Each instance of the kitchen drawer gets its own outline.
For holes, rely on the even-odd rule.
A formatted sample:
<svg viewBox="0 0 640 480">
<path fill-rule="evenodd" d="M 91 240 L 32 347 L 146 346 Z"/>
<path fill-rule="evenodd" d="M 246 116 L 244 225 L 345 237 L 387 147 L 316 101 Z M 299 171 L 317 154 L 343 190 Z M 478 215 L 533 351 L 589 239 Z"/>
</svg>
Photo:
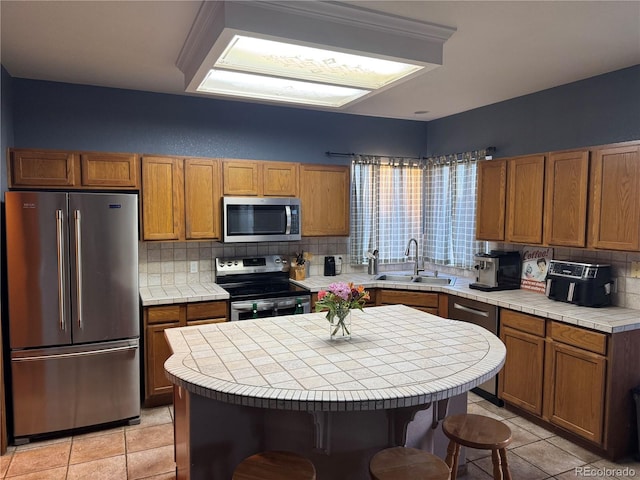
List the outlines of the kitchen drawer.
<svg viewBox="0 0 640 480">
<path fill-rule="evenodd" d="M 543 337 L 545 336 L 545 320 L 541 318 L 517 312 L 511 310 L 501 309 L 500 312 L 500 327 L 508 327 L 538 336 Z"/>
<path fill-rule="evenodd" d="M 602 355 L 606 355 L 607 347 L 607 335 L 602 333 L 596 332 L 573 326 L 552 321 L 550 324 L 550 331 L 549 336 L 554 340 L 565 344 L 570 345 Z"/>
<path fill-rule="evenodd" d="M 212 302 L 208 302 L 188 303 L 186 306 L 186 318 L 188 323 L 194 320 L 201 320 L 217 318 L 221 317 L 226 318 L 227 314 L 227 301 L 214 301 Z"/>
<path fill-rule="evenodd" d="M 376 295 L 376 301 L 378 305 L 387 304 L 403 304 L 408 306 L 429 307 L 437 309 L 438 305 L 438 293 L 432 293 L 390 290 L 380 289 Z"/>
<path fill-rule="evenodd" d="M 147 319 L 147 324 L 168 323 L 174 322 L 179 324 L 180 320 L 180 305 L 165 305 L 167 306 L 149 307 L 146 309 Z"/>
<path fill-rule="evenodd" d="M 210 318 L 199 320 L 188 321 L 186 326 L 197 326 L 215 323 L 222 323 L 227 321 L 227 317 L 222 317 L 218 318 Z"/>
</svg>

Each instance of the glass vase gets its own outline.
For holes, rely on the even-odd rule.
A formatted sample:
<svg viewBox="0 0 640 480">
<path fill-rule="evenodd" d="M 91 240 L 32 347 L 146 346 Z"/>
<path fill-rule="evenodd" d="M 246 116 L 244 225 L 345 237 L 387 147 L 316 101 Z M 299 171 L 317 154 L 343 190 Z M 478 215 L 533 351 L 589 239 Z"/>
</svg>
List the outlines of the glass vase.
<svg viewBox="0 0 640 480">
<path fill-rule="evenodd" d="M 336 311 L 335 315 L 329 318 L 330 327 L 329 331 L 331 340 L 349 340 L 351 337 L 351 310 L 347 308 L 342 309 L 338 308 Z"/>
</svg>

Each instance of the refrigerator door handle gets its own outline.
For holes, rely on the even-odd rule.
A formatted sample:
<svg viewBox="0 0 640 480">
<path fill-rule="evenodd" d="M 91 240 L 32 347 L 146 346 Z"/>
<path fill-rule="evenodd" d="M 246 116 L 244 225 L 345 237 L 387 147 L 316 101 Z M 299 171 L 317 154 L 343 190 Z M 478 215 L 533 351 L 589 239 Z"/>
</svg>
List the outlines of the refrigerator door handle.
<svg viewBox="0 0 640 480">
<path fill-rule="evenodd" d="M 63 226 L 63 214 L 62 210 L 56 210 L 56 232 L 57 254 L 58 280 L 58 303 L 59 325 L 61 331 L 65 331 L 65 317 L 64 304 L 65 294 L 64 287 L 65 283 L 64 272 L 64 256 L 63 251 L 64 247 Z"/>
<path fill-rule="evenodd" d="M 76 274 L 77 309 L 78 322 L 78 326 L 81 330 L 83 328 L 82 319 L 82 267 L 81 260 L 82 256 L 81 245 L 81 214 L 79 210 L 74 210 L 75 226 L 75 238 Z"/>
<path fill-rule="evenodd" d="M 18 357 L 12 357 L 11 362 L 21 362 L 40 361 L 50 359 L 58 359 L 78 357 L 84 357 L 94 355 L 100 355 L 131 350 L 135 350 L 139 348 L 138 345 L 131 345 L 127 346 L 123 346 L 105 349 L 91 350 L 72 353 L 64 353 L 45 355 Z"/>
</svg>

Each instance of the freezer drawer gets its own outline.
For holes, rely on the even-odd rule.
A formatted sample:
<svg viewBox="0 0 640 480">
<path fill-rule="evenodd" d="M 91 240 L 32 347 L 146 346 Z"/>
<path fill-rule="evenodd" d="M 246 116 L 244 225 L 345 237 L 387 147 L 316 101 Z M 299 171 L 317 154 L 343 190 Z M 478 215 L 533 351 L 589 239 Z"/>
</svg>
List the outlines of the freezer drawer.
<svg viewBox="0 0 640 480">
<path fill-rule="evenodd" d="M 11 363 L 13 386 L 14 437 L 24 437 L 140 417 L 139 358 L 138 339 L 129 340 L 70 347 L 61 347 L 24 351 L 11 351 Z"/>
</svg>

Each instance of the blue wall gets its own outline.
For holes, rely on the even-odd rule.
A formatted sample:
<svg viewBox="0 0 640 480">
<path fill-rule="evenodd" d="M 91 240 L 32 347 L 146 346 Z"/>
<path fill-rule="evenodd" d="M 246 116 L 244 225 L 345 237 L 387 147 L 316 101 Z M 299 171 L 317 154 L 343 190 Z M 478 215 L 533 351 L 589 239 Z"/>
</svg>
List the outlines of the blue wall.
<svg viewBox="0 0 640 480">
<path fill-rule="evenodd" d="M 492 146 L 497 147 L 497 157 L 548 151 L 640 139 L 640 64 L 629 68 L 509 100 L 430 122 L 405 121 L 211 99 L 37 81 L 12 78 L 2 68 L 2 148 L 9 146 L 39 148 L 117 151 L 179 155 L 294 161 L 316 163 L 348 163 L 348 159 L 325 157 L 324 151 L 331 151 L 414 156 L 454 153 Z"/>
<path fill-rule="evenodd" d="M 14 141 L 13 120 L 13 80 L 4 67 L 0 67 L 0 148 L 1 152 L 0 157 L 1 162 L 0 175 L 0 191 L 6 191 L 7 187 L 6 168 L 6 148 L 12 146 Z"/>
<path fill-rule="evenodd" d="M 426 153 L 426 124 L 422 122 L 377 118 L 219 100 L 19 79 L 14 78 L 14 146 L 20 147 L 132 152 L 174 155 L 280 160 L 316 163 L 348 163 L 348 159 L 326 158 L 325 151 L 369 153 L 416 156 Z"/>
<path fill-rule="evenodd" d="M 513 99 L 433 121 L 428 123 L 428 154 L 433 155 L 459 152 L 492 146 L 497 148 L 496 157 L 500 157 L 542 152 L 640 139 L 640 64 L 632 67 Z"/>
</svg>

